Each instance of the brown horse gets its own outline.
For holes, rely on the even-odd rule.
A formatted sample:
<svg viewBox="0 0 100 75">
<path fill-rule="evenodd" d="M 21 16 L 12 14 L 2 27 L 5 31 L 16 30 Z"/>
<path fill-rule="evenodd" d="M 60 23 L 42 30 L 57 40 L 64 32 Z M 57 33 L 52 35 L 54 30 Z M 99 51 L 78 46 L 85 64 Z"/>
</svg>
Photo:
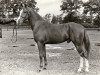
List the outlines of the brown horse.
<svg viewBox="0 0 100 75">
<path fill-rule="evenodd" d="M 52 24 L 46 21 L 36 12 L 31 8 L 27 7 L 24 6 L 22 10 L 21 9 L 20 14 L 17 20 L 17 23 L 20 24 L 25 20 L 28 19 L 29 22 L 33 31 L 34 37 L 34 39 L 38 46 L 39 51 L 40 65 L 40 69 L 41 67 L 40 71 L 44 69 L 46 69 L 47 64 L 46 51 L 45 45 L 48 44 L 57 44 L 67 41 L 68 43 L 72 41 L 75 46 L 77 50 L 80 55 L 80 65 L 78 71 L 78 72 L 82 72 L 81 71 L 83 68 L 83 60 L 85 60 L 85 68 L 86 66 L 85 71 L 88 72 L 89 70 L 89 65 L 88 60 L 90 49 L 90 43 L 89 38 L 86 32 L 84 27 L 81 25 L 73 22 L 64 24 Z"/>
</svg>

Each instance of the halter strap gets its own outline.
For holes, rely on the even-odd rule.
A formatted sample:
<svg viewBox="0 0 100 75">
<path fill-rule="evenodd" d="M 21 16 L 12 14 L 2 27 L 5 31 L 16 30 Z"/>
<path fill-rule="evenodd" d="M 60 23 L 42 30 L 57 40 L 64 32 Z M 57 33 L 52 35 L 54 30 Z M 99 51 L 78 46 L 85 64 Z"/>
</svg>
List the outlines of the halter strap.
<svg viewBox="0 0 100 75">
<path fill-rule="evenodd" d="M 15 25 L 13 29 L 13 34 L 11 39 L 12 43 L 18 42 L 17 41 L 17 24 L 15 22 Z M 16 35 L 15 33 L 16 30 Z M 15 41 L 14 39 L 15 37 Z"/>
</svg>

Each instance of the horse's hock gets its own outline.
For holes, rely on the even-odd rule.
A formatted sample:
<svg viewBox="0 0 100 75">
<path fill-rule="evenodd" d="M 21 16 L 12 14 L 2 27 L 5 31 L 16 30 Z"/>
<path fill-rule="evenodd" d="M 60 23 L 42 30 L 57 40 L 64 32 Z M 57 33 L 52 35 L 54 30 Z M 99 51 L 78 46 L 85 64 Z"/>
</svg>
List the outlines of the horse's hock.
<svg viewBox="0 0 100 75">
<path fill-rule="evenodd" d="M 2 38 L 2 27 L 0 25 L 0 38 Z"/>
</svg>

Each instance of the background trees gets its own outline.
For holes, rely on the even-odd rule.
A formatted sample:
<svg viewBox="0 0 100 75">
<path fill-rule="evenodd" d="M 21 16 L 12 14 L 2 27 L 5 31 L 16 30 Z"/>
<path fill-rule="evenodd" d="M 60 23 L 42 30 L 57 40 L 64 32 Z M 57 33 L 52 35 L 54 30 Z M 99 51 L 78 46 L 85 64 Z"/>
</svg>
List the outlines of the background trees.
<svg viewBox="0 0 100 75">
<path fill-rule="evenodd" d="M 63 23 L 71 22 L 75 22 L 80 23 L 84 25 L 86 25 L 82 23 L 86 23 L 87 25 L 85 26 L 89 27 L 93 26 L 94 27 L 100 26 L 99 24 L 98 26 L 99 22 L 98 24 L 100 17 L 99 19 L 100 11 L 100 0 L 90 0 L 86 2 L 84 2 L 81 0 L 62 0 L 61 11 L 63 11 L 63 14 L 67 14 L 66 15 L 63 20 Z M 78 10 L 82 9 L 83 7 L 83 11 L 80 15 L 80 11 Z"/>
<path fill-rule="evenodd" d="M 51 15 L 52 14 L 49 13 L 45 14 L 44 18 L 43 16 L 44 20 L 45 20 L 49 22 L 51 22 Z"/>
<path fill-rule="evenodd" d="M 27 6 L 31 7 L 37 11 L 38 11 L 38 7 L 37 9 L 36 4 L 37 2 L 34 0 L 1 0 L 0 5 L 2 8 L 3 6 L 2 12 L 9 12 L 7 13 L 12 12 L 13 12 L 13 16 L 18 16 L 19 11 L 21 8 L 23 3 L 27 3 Z"/>
<path fill-rule="evenodd" d="M 88 26 L 86 27 L 96 27 L 98 26 L 99 28 L 100 24 L 99 22 L 100 16 L 99 17 L 100 13 L 100 0 L 88 0 L 87 2 L 83 2 L 83 0 L 62 0 L 62 3 L 60 7 L 61 7 L 62 14 L 58 15 L 55 15 L 51 16 L 53 15 L 49 13 L 45 14 L 44 19 L 48 21 L 49 22 L 51 22 L 55 24 L 58 23 L 63 23 L 72 22 L 81 23 L 83 25 L 87 25 L 84 27 Z M 37 8 L 36 6 L 37 2 L 34 0 L 1 0 L 0 3 L 0 15 L 5 15 L 5 13 L 9 13 L 11 15 L 10 13 L 13 12 L 13 17 L 18 16 L 19 12 L 20 8 L 21 10 L 22 4 L 23 3 L 27 4 L 28 7 L 31 7 L 38 12 L 39 10 L 38 6 Z M 81 9 L 83 10 L 80 10 Z M 66 16 L 63 16 L 64 15 Z"/>
</svg>

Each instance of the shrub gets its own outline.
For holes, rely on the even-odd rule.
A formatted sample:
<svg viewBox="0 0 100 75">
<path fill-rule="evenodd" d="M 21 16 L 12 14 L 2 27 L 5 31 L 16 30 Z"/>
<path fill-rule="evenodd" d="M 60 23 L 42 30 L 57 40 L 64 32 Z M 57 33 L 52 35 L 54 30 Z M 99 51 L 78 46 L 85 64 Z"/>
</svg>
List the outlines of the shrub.
<svg viewBox="0 0 100 75">
<path fill-rule="evenodd" d="M 98 26 L 88 23 L 81 23 L 81 25 L 82 25 L 86 28 L 97 28 Z"/>
</svg>

